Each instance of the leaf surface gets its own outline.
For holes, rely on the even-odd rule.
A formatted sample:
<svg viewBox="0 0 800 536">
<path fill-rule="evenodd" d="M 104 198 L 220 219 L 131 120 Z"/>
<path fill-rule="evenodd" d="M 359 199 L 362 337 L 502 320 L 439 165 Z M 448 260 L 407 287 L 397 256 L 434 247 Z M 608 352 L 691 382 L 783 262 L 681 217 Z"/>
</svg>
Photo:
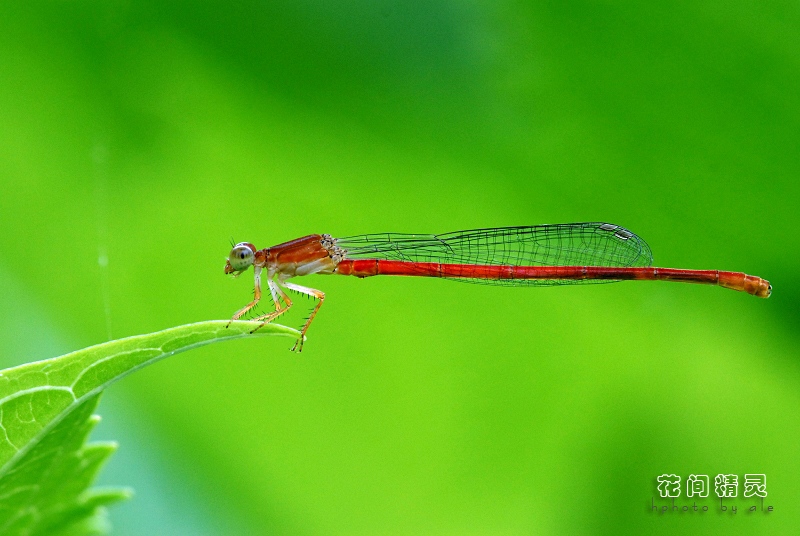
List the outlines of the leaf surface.
<svg viewBox="0 0 800 536">
<path fill-rule="evenodd" d="M 113 382 L 136 370 L 176 353 L 216 342 L 250 336 L 269 335 L 300 336 L 296 330 L 276 324 L 265 325 L 254 334 L 250 333 L 259 323 L 243 321 L 234 322 L 226 329 L 227 321 L 207 321 L 104 343 L 61 356 L 0 371 L 0 535 L 100 534 L 104 532 L 103 506 L 130 497 L 130 491 L 122 489 L 88 489 L 103 464 L 116 448 L 114 443 L 86 443 L 86 439 L 100 417 L 92 415 L 102 390 Z"/>
</svg>

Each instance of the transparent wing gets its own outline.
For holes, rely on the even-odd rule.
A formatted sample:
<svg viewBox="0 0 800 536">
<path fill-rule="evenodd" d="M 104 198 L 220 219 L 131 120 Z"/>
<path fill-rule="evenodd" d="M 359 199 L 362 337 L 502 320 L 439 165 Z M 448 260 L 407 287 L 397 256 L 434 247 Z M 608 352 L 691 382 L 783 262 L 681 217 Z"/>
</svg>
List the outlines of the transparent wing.
<svg viewBox="0 0 800 536">
<path fill-rule="evenodd" d="M 436 235 L 401 234 L 389 233 L 353 236 L 337 239 L 337 244 L 345 250 L 345 257 L 351 259 L 377 259 L 403 261 L 411 263 L 430 263 L 515 266 L 575 266 L 644 267 L 652 265 L 652 253 L 645 241 L 630 231 L 618 225 L 598 222 L 578 223 L 468 230 Z M 533 286 L 612 282 L 607 280 L 523 280 L 468 278 L 453 278 L 465 282 L 518 286 L 529 285 Z"/>
</svg>

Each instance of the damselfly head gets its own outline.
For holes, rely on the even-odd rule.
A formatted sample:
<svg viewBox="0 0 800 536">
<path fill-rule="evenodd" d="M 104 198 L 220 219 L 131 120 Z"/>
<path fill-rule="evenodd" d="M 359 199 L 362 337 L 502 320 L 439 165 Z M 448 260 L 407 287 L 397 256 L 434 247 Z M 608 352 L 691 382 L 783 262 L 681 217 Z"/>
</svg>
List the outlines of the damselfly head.
<svg viewBox="0 0 800 536">
<path fill-rule="evenodd" d="M 254 245 L 249 243 L 239 243 L 234 246 L 230 253 L 225 266 L 225 274 L 232 274 L 236 277 L 253 265 L 256 251 Z"/>
</svg>

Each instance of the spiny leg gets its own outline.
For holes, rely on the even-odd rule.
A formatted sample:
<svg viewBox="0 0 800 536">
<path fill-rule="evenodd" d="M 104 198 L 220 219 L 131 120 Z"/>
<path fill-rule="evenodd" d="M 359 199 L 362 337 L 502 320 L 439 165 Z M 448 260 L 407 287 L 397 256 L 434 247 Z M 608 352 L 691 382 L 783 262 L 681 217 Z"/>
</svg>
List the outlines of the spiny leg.
<svg viewBox="0 0 800 536">
<path fill-rule="evenodd" d="M 250 332 L 251 334 L 272 321 L 279 316 L 283 314 L 293 305 L 291 300 L 287 296 L 274 281 L 268 278 L 267 283 L 276 308 L 273 312 L 258 316 L 252 320 L 255 321 L 259 321 L 262 323 Z M 281 304 L 278 293 L 285 303 L 285 307 Z"/>
<path fill-rule="evenodd" d="M 289 289 L 310 296 L 319 300 L 317 304 L 309 316 L 301 330 L 301 336 L 291 350 L 301 352 L 306 333 L 310 325 L 321 306 L 325 298 L 325 294 L 318 290 L 286 282 L 282 282 L 284 286 Z"/>
<path fill-rule="evenodd" d="M 282 306 L 279 298 L 283 298 L 288 307 L 291 307 L 291 302 L 283 291 L 270 278 L 268 281 L 268 287 L 276 310 L 281 309 Z M 267 316 L 265 315 L 259 315 L 262 316 Z"/>
<path fill-rule="evenodd" d="M 257 266 L 254 266 L 254 299 L 249 304 L 237 311 L 225 327 L 230 326 L 231 322 L 236 321 L 258 304 L 261 298 L 261 267 Z"/>
</svg>

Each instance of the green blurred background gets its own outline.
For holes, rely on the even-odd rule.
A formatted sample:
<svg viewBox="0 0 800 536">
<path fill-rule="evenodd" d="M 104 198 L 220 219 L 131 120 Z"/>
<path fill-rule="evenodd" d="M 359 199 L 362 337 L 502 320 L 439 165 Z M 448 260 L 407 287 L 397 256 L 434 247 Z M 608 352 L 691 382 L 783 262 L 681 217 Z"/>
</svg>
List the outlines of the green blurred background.
<svg viewBox="0 0 800 536">
<path fill-rule="evenodd" d="M 0 356 L 3 366 L 44 358 L 107 340 L 206 319 L 225 319 L 249 300 L 252 279 L 229 280 L 221 273 L 231 237 L 265 247 L 311 233 L 443 232 L 467 228 L 599 220 L 625 225 L 649 241 L 658 266 L 739 270 L 769 278 L 775 289 L 770 301 L 707 286 L 637 283 L 538 289 L 491 287 L 425 279 L 314 276 L 298 281 L 328 293 L 302 355 L 291 354 L 288 339 L 243 340 L 193 351 L 141 371 L 109 389 L 99 409 L 105 419 L 93 436 L 122 443 L 102 475 L 102 483 L 134 486 L 135 499 L 111 510 L 114 534 L 461 535 L 676 533 L 793 533 L 800 522 L 800 350 L 800 185 L 800 9 L 796 2 L 696 2 L 671 5 L 631 2 L 177 2 L 7 2 L 0 18 Z M 746 512 L 753 499 L 728 500 L 740 513 L 719 513 L 709 497 L 710 512 L 655 514 L 651 509 L 658 474 L 766 473 L 772 514 Z M 305 310 L 283 319 L 299 327 Z"/>
</svg>

